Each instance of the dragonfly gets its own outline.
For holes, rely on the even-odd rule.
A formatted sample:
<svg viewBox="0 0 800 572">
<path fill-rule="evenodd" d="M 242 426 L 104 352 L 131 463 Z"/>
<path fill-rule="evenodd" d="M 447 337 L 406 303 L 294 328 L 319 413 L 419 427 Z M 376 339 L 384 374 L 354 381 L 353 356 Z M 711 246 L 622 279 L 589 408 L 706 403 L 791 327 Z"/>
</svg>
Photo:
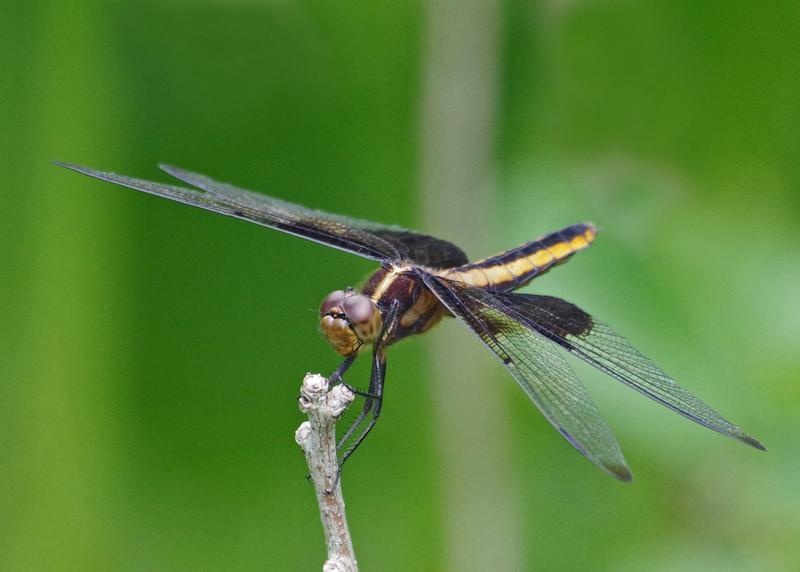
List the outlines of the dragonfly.
<svg viewBox="0 0 800 572">
<path fill-rule="evenodd" d="M 472 331 L 489 351 L 495 355 L 551 425 L 579 452 L 608 475 L 627 482 L 633 477 L 619 445 L 588 392 L 565 358 L 568 353 L 698 424 L 764 451 L 765 447 L 675 381 L 613 329 L 570 302 L 551 296 L 515 292 L 592 244 L 598 233 L 593 223 L 575 224 L 488 258 L 470 262 L 464 252 L 453 243 L 407 229 L 320 211 L 237 187 L 169 165 L 159 165 L 165 172 L 192 188 L 149 181 L 64 163 L 55 163 L 84 175 L 284 232 L 374 261 L 380 265 L 360 289 L 335 290 L 324 298 L 319 309 L 320 328 L 330 344 L 344 359 L 330 377 L 331 383 L 344 383 L 344 374 L 359 355 L 371 353 L 371 373 L 367 390 L 359 392 L 365 399 L 361 410 L 338 442 L 340 468 L 377 424 L 383 406 L 387 347 L 407 337 L 425 333 L 446 317 L 454 318 Z"/>
</svg>

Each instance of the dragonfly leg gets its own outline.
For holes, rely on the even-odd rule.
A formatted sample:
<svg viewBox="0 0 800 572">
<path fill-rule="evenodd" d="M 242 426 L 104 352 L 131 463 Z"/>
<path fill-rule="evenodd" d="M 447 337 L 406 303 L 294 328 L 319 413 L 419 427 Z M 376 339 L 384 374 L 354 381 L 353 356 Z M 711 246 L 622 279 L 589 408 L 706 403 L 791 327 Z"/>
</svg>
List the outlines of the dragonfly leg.
<svg viewBox="0 0 800 572">
<path fill-rule="evenodd" d="M 340 461 L 335 485 L 340 477 L 343 465 L 365 439 L 374 427 L 380 414 L 382 406 L 384 381 L 386 368 L 385 350 L 377 347 L 374 353 L 373 367 L 370 385 L 370 392 L 375 394 L 375 398 L 369 398 L 357 420 L 351 426 L 338 445 L 339 448 L 348 440 L 368 415 L 371 415 L 367 426 L 363 429 L 354 442 L 344 453 Z"/>
<path fill-rule="evenodd" d="M 350 457 L 374 426 L 382 408 L 383 385 L 385 376 L 386 364 L 384 344 L 388 334 L 394 326 L 399 312 L 399 301 L 394 301 L 388 312 L 381 331 L 375 344 L 373 355 L 373 366 L 368 391 L 365 395 L 366 399 L 361 412 L 342 437 L 337 445 L 337 450 L 341 449 L 361 425 L 371 412 L 372 416 L 367 427 L 361 433 L 353 445 L 344 453 L 339 465 L 340 470 L 346 459 Z"/>
<path fill-rule="evenodd" d="M 355 395 L 374 398 L 374 395 L 366 391 L 361 390 L 351 385 L 344 381 L 343 376 L 355 360 L 357 353 L 355 352 L 349 355 L 345 359 L 329 377 L 329 383 L 332 387 L 341 383 Z"/>
<path fill-rule="evenodd" d="M 340 450 L 348 439 L 350 438 L 357 428 L 361 425 L 373 406 L 373 402 L 376 397 L 372 379 L 371 379 L 369 388 L 366 393 L 362 392 L 357 394 L 365 396 L 365 401 L 361 411 L 358 416 L 350 425 L 347 430 L 340 439 L 337 445 L 337 450 Z"/>
<path fill-rule="evenodd" d="M 347 356 L 332 374 L 328 378 L 330 385 L 336 385 L 343 382 L 343 378 L 342 377 L 352 364 L 355 360 L 357 356 L 357 352 L 354 352 Z"/>
<path fill-rule="evenodd" d="M 399 314 L 399 301 L 395 300 L 387 313 L 382 329 L 375 343 L 373 354 L 373 363 L 369 389 L 370 396 L 364 406 L 361 413 L 345 434 L 337 446 L 339 450 L 361 425 L 369 414 L 372 414 L 368 424 L 359 435 L 353 444 L 345 451 L 339 463 L 339 468 L 335 484 L 338 483 L 344 463 L 355 451 L 374 427 L 382 409 L 383 394 L 386 366 L 385 342 L 395 324 Z"/>
</svg>

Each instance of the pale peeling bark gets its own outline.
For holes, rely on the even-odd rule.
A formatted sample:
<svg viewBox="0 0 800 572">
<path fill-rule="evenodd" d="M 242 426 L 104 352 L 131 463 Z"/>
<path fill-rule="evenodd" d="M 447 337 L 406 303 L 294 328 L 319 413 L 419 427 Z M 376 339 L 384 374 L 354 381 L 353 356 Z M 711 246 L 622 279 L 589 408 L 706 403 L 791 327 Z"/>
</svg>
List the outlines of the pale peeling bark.
<svg viewBox="0 0 800 572">
<path fill-rule="evenodd" d="M 307 374 L 303 381 L 299 402 L 300 409 L 309 416 L 309 420 L 302 423 L 295 433 L 295 439 L 304 451 L 315 490 L 327 546 L 328 558 L 323 567 L 323 572 L 357 572 L 357 564 L 345 515 L 345 505 L 341 490 L 341 483 L 337 481 L 338 463 L 336 448 L 335 426 L 340 416 L 354 398 L 352 391 L 342 384 L 329 388 L 328 380 L 319 374 Z"/>
</svg>

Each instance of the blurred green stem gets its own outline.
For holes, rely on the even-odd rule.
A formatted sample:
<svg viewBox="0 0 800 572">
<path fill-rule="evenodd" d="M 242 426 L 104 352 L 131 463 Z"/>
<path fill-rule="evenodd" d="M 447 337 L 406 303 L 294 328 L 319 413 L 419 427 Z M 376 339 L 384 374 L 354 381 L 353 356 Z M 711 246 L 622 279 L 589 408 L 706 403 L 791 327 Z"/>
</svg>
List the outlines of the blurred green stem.
<svg viewBox="0 0 800 572">
<path fill-rule="evenodd" d="M 470 254 L 487 247 L 480 235 L 487 229 L 492 200 L 493 143 L 496 124 L 499 77 L 500 2 L 461 3 L 455 0 L 436 0 L 428 5 L 424 79 L 424 101 L 421 130 L 421 188 L 426 230 L 456 242 Z M 439 430 L 443 491 L 446 508 L 446 560 L 452 570 L 520 570 L 519 518 L 513 489 L 507 418 L 503 413 L 502 392 L 485 390 L 488 362 L 481 352 L 464 351 L 477 341 L 464 331 L 449 331 L 446 336 L 436 336 L 431 374 Z"/>
</svg>

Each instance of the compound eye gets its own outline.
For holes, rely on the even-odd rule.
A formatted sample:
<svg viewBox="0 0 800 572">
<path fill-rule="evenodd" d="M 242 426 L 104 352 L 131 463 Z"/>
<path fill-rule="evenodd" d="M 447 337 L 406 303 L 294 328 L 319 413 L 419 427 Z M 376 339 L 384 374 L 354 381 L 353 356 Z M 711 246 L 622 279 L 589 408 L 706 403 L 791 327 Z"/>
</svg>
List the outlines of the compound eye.
<svg viewBox="0 0 800 572">
<path fill-rule="evenodd" d="M 320 315 L 322 316 L 328 313 L 332 308 L 337 307 L 341 307 L 342 303 L 345 298 L 345 292 L 342 290 L 336 290 L 328 295 L 322 302 L 320 309 Z"/>
<path fill-rule="evenodd" d="M 342 306 L 345 313 L 350 322 L 362 324 L 368 322 L 371 318 L 376 309 L 371 300 L 366 296 L 358 294 L 347 297 L 344 301 Z"/>
</svg>

